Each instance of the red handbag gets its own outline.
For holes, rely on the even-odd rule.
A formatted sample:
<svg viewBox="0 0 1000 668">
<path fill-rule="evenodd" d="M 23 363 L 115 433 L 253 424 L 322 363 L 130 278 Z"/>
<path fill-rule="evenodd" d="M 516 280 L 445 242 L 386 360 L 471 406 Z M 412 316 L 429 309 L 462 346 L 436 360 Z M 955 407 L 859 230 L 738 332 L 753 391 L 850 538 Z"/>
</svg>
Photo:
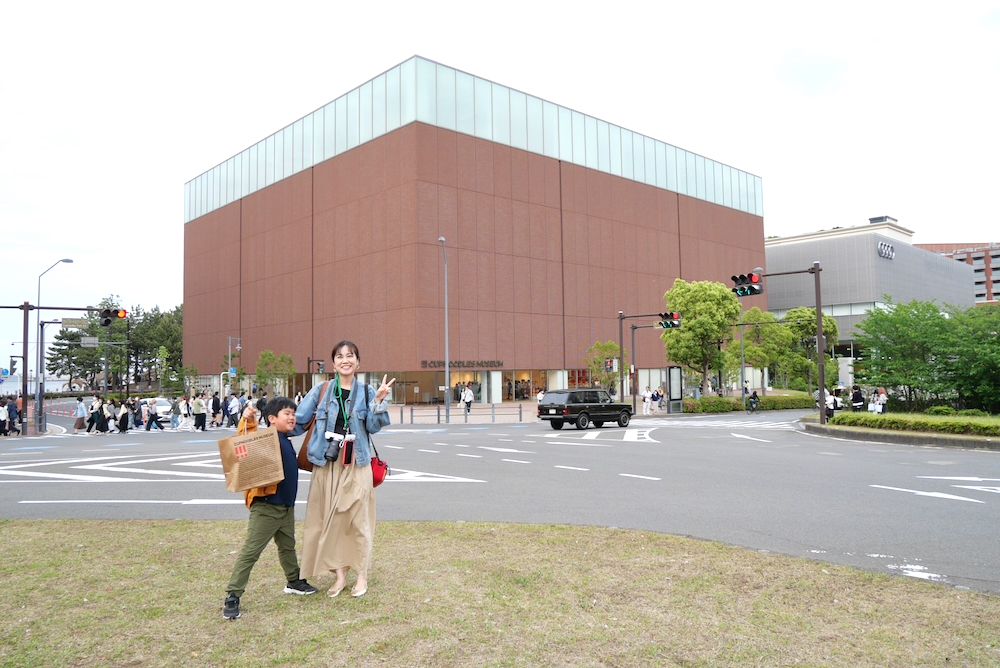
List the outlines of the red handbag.
<svg viewBox="0 0 1000 668">
<path fill-rule="evenodd" d="M 391 474 L 388 464 L 379 457 L 374 445 L 369 435 L 369 442 L 371 445 L 373 453 L 371 460 L 371 467 L 373 479 L 373 487 L 377 487 L 384 481 L 385 477 Z"/>
</svg>

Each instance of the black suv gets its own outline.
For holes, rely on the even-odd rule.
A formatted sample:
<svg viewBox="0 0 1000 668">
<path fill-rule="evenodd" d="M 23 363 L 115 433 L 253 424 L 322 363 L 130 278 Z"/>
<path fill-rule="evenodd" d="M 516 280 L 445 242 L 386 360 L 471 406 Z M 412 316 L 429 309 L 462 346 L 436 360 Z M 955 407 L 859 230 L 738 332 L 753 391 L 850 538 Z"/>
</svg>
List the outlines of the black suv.
<svg viewBox="0 0 1000 668">
<path fill-rule="evenodd" d="M 538 419 L 549 421 L 553 429 L 561 429 L 565 423 L 573 423 L 579 429 L 586 429 L 591 422 L 597 427 L 602 427 L 605 422 L 615 421 L 620 427 L 625 427 L 629 424 L 632 414 L 632 407 L 627 403 L 614 402 L 608 392 L 602 389 L 565 389 L 547 391 L 538 404 Z"/>
</svg>

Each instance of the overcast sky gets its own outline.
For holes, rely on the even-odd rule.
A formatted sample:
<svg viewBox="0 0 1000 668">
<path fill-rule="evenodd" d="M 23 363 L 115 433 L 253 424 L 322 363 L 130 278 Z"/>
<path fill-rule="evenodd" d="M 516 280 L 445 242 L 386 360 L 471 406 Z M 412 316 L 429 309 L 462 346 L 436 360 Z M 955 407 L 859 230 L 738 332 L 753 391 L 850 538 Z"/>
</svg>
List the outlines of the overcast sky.
<svg viewBox="0 0 1000 668">
<path fill-rule="evenodd" d="M 41 279 L 41 305 L 87 306 L 110 294 L 121 295 L 123 306 L 172 308 L 183 301 L 183 183 L 394 65 L 416 54 L 563 105 L 758 175 L 763 183 L 765 234 L 779 236 L 866 223 L 868 218 L 887 214 L 915 232 L 914 243 L 998 241 L 1000 158 L 1000 1 L 920 4 L 878 1 L 829 3 L 783 2 L 460 2 L 232 2 L 113 3 L 93 2 L 14 3 L 5 8 L 0 43 L 0 213 L 3 230 L 3 306 L 36 301 L 40 274 L 63 257 L 75 262 L 56 266 Z M 0 310 L 0 347 L 22 339 L 20 310 Z"/>
</svg>

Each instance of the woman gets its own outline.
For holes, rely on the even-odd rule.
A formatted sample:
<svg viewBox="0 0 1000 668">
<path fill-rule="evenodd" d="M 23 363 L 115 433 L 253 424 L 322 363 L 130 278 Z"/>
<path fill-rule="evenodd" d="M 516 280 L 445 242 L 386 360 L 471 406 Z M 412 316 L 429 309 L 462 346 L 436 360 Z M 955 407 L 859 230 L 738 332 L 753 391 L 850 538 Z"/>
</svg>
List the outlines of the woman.
<svg viewBox="0 0 1000 668">
<path fill-rule="evenodd" d="M 328 383 L 321 398 L 322 385 L 314 387 L 302 400 L 296 412 L 297 425 L 291 435 L 302 434 L 315 413 L 316 421 L 311 438 L 306 445 L 308 459 L 314 466 L 310 483 L 305 521 L 301 568 L 302 577 L 313 577 L 332 571 L 337 579 L 327 594 L 331 597 L 338 596 L 346 584 L 347 571 L 352 568 L 357 572 L 357 580 L 351 592 L 352 597 L 361 597 L 367 592 L 369 570 L 371 563 L 376 504 L 370 465 L 371 451 L 369 436 L 390 423 L 386 399 L 395 379 L 387 381 L 385 376 L 376 390 L 355 378 L 360 365 L 360 354 L 357 346 L 349 341 L 342 341 L 333 348 L 332 355 L 336 377 Z"/>
<path fill-rule="evenodd" d="M 649 386 L 646 387 L 642 394 L 643 404 L 643 415 L 650 415 L 651 409 L 652 393 Z"/>
<path fill-rule="evenodd" d="M 120 433 L 127 433 L 130 413 L 128 402 L 121 402 L 117 414 L 117 426 Z"/>
</svg>

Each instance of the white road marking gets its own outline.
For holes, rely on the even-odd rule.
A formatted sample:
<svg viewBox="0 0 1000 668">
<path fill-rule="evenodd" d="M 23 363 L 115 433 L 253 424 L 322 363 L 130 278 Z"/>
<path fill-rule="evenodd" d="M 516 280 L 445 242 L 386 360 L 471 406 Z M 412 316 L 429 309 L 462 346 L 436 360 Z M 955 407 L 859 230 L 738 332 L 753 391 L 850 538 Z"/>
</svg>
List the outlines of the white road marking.
<svg viewBox="0 0 1000 668">
<path fill-rule="evenodd" d="M 478 449 L 482 449 L 492 451 L 504 453 L 534 454 L 534 452 L 524 451 L 519 450 L 515 448 L 508 448 L 485 446 L 477 446 Z"/>
<path fill-rule="evenodd" d="M 482 455 L 471 454 L 463 453 L 457 453 L 456 456 L 471 458 L 482 458 Z"/>
<path fill-rule="evenodd" d="M 660 481 L 662 478 L 647 476 L 633 474 L 621 473 L 619 475 L 623 477 L 626 477 L 642 479 L 654 481 Z"/>
<path fill-rule="evenodd" d="M 560 465 L 555 465 L 554 468 L 570 470 L 581 471 L 589 471 L 589 469 L 585 468 L 576 467 Z"/>
<path fill-rule="evenodd" d="M 487 482 L 484 480 L 474 479 L 408 470 L 398 469 L 393 468 L 391 475 L 385 479 L 388 482 L 396 483 L 413 482 L 439 482 L 448 483 L 467 482 L 482 483 Z"/>
<path fill-rule="evenodd" d="M 418 452 L 432 453 L 436 454 L 440 452 L 436 450 L 422 449 L 418 449 Z"/>
<path fill-rule="evenodd" d="M 593 440 L 598 439 L 601 435 L 601 431 L 590 431 L 585 433 L 582 438 L 588 440 Z"/>
<path fill-rule="evenodd" d="M 968 477 L 956 477 L 934 476 L 916 476 L 917 478 L 926 479 L 948 480 L 957 481 L 977 482 L 1000 481 L 1000 478 L 990 478 Z"/>
<path fill-rule="evenodd" d="M 581 440 L 574 442 L 551 442 L 548 444 L 555 445 L 568 445 L 575 446 L 598 447 L 613 447 L 609 444 L 591 443 L 586 443 Z"/>
<path fill-rule="evenodd" d="M 652 429 L 627 429 L 623 437 L 623 441 L 630 442 L 637 442 L 641 441 L 646 442 L 652 442 L 659 443 L 648 435 L 654 430 Z"/>
<path fill-rule="evenodd" d="M 731 436 L 738 438 L 767 443 L 771 443 L 773 441 L 762 439 L 756 438 L 740 434 L 735 433 L 731 433 Z"/>
<path fill-rule="evenodd" d="M 993 493 L 1000 493 L 1000 487 L 978 486 L 953 485 L 953 487 Z"/>
<path fill-rule="evenodd" d="M 522 460 L 506 459 L 502 459 L 501 461 L 512 463 L 526 464 L 530 464 L 532 462 Z"/>
<path fill-rule="evenodd" d="M 68 474 L 46 473 L 41 472 L 20 470 L 16 471 L 0 470 L 0 475 L 6 474 L 7 475 L 39 478 L 54 479 L 66 481 L 93 482 L 120 482 L 135 481 L 135 479 L 119 478 L 108 476 L 88 476 Z"/>
<path fill-rule="evenodd" d="M 394 449 L 401 450 L 406 449 L 402 446 L 388 445 L 384 445 L 385 448 L 390 449 Z"/>
<path fill-rule="evenodd" d="M 936 492 L 929 492 L 878 485 L 870 485 L 870 487 L 910 493 L 919 496 L 925 496 L 946 499 L 965 501 L 977 503 L 985 503 L 979 500 L 958 496 Z"/>
</svg>

